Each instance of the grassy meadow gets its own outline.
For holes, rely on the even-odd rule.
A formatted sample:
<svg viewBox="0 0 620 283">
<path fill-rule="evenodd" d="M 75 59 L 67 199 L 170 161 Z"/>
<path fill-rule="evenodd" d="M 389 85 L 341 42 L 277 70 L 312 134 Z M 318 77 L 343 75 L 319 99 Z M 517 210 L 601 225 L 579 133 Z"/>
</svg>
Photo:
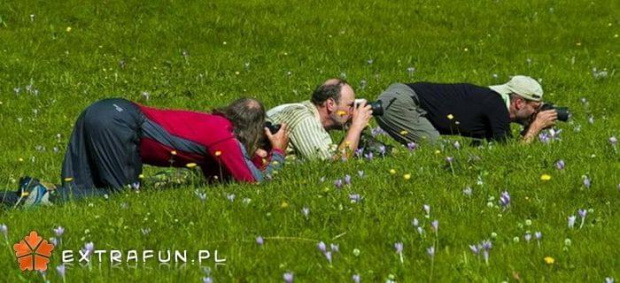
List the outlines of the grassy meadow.
<svg viewBox="0 0 620 283">
<path fill-rule="evenodd" d="M 259 98 L 266 107 L 308 99 L 315 86 L 330 77 L 347 78 L 359 97 L 373 99 L 392 82 L 468 82 L 481 85 L 503 84 L 511 75 L 524 74 L 541 80 L 547 100 L 570 107 L 573 115 L 568 123 L 558 123 L 553 139 L 525 146 L 516 142 L 471 147 L 467 139 L 448 137 L 439 146 L 421 146 L 412 151 L 398 145 L 393 157 L 351 160 L 347 162 L 288 164 L 270 182 L 258 185 L 202 185 L 197 174 L 181 185 L 155 189 L 152 183 L 144 182 L 140 193 L 130 192 L 99 199 L 89 199 L 55 207 L 0 211 L 0 223 L 9 228 L 0 237 L 0 282 L 115 282 L 124 281 L 179 282 L 278 282 L 291 275 L 295 282 L 354 282 L 358 275 L 362 282 L 591 282 L 620 281 L 620 155 L 618 145 L 609 140 L 620 135 L 620 79 L 620 1 L 553 0 L 393 1 L 115 1 L 61 1 L 7 0 L 0 5 L 0 183 L 5 190 L 15 191 L 20 176 L 29 175 L 58 183 L 64 150 L 76 118 L 85 107 L 101 98 L 122 97 L 151 106 L 209 111 L 244 95 Z M 79 250 L 91 241 L 98 250 L 188 250 L 217 250 L 226 265 L 217 265 L 212 261 L 165 266 L 154 261 L 112 265 L 108 263 L 67 266 L 64 276 L 58 272 L 62 250 Z M 33 229 L 46 239 L 55 237 L 59 240 L 46 273 L 20 272 L 12 247 Z M 147 179 L 163 168 L 148 168 L 144 171 Z M 60 226 L 65 230 L 60 238 L 52 230 Z M 349 175 L 351 184 L 334 185 Z M 576 216 L 573 228 L 569 224 L 570 216 Z M 379 138 L 396 146 L 386 135 Z"/>
</svg>

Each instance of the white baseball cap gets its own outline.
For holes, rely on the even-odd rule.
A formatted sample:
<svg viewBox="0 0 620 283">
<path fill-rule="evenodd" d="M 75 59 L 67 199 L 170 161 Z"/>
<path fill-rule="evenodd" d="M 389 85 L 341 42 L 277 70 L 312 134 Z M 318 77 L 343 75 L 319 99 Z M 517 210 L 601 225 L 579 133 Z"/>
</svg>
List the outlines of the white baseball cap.
<svg viewBox="0 0 620 283">
<path fill-rule="evenodd" d="M 514 93 L 519 95 L 526 99 L 534 101 L 542 101 L 543 94 L 543 90 L 540 84 L 534 79 L 530 77 L 521 75 L 516 75 L 511 78 L 507 83 L 500 85 L 494 85 L 489 87 L 494 91 L 500 94 L 504 95 L 508 95 Z"/>
</svg>

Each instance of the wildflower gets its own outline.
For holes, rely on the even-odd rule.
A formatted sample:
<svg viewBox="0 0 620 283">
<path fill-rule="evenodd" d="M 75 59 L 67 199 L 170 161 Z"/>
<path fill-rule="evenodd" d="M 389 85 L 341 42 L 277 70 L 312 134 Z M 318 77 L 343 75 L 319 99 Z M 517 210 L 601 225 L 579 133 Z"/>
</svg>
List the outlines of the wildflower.
<svg viewBox="0 0 620 283">
<path fill-rule="evenodd" d="M 305 215 L 303 216 L 307 218 L 310 212 L 310 209 L 307 207 L 303 207 L 302 210 L 302 214 Z"/>
<path fill-rule="evenodd" d="M 423 228 L 420 226 L 418 227 L 417 228 L 417 232 L 421 235 L 423 235 L 425 233 Z"/>
<path fill-rule="evenodd" d="M 454 117 L 452 114 L 448 114 L 447 117 L 450 121 L 451 120 L 455 118 Z"/>
<path fill-rule="evenodd" d="M 526 242 L 530 242 L 530 241 L 532 237 L 533 236 L 529 233 L 526 233 L 524 237 L 524 238 Z"/>
<path fill-rule="evenodd" d="M 347 174 L 346 176 L 345 174 L 344 182 L 346 185 L 350 185 L 351 183 L 351 176 Z"/>
<path fill-rule="evenodd" d="M 481 246 L 479 245 L 469 245 L 470 250 L 476 255 L 478 255 L 481 249 Z"/>
<path fill-rule="evenodd" d="M 191 169 L 192 168 L 196 167 L 198 165 L 195 163 L 190 163 L 186 164 L 186 167 Z"/>
<path fill-rule="evenodd" d="M 337 244 L 332 244 L 334 243 L 330 244 L 331 250 L 334 252 L 339 252 L 339 245 Z"/>
<path fill-rule="evenodd" d="M 551 178 L 551 176 L 547 174 L 542 174 L 540 178 L 542 181 L 549 181 Z"/>
<path fill-rule="evenodd" d="M 379 148 L 379 153 L 384 157 L 385 157 L 386 149 L 387 148 L 383 145 L 380 145 Z"/>
<path fill-rule="evenodd" d="M 538 137 L 541 142 L 545 144 L 549 143 L 551 139 L 548 133 L 544 132 L 541 132 Z"/>
<path fill-rule="evenodd" d="M 322 252 L 326 252 L 327 250 L 326 245 L 325 243 L 321 241 L 321 243 L 320 241 L 317 245 L 317 248 Z"/>
<path fill-rule="evenodd" d="M 354 153 L 357 158 L 359 158 L 363 156 L 364 148 L 359 148 L 357 149 L 356 149 Z"/>
<path fill-rule="evenodd" d="M 283 278 L 286 283 L 292 283 L 294 278 L 294 276 L 292 272 L 288 272 L 283 274 Z"/>
<path fill-rule="evenodd" d="M 151 229 L 149 228 L 141 228 L 141 231 L 144 236 L 148 235 L 149 233 L 150 235 Z"/>
<path fill-rule="evenodd" d="M 202 278 L 202 282 L 205 283 L 213 283 L 213 279 L 209 276 L 206 276 Z"/>
<path fill-rule="evenodd" d="M 68 177 L 63 180 L 66 182 L 71 182 L 73 179 L 74 178 Z"/>
<path fill-rule="evenodd" d="M 413 67 L 408 67 L 407 70 L 409 74 L 409 76 L 413 76 L 414 72 L 415 72 L 415 68 Z"/>
<path fill-rule="evenodd" d="M 359 194 L 350 194 L 349 196 L 351 203 L 355 203 L 359 202 L 362 198 Z"/>
<path fill-rule="evenodd" d="M 236 198 L 235 194 L 229 194 L 228 193 L 227 198 L 230 202 L 234 202 L 235 196 Z"/>
<path fill-rule="evenodd" d="M 361 282 L 361 278 L 359 274 L 356 274 L 352 275 L 352 281 L 356 283 L 360 283 Z"/>
<path fill-rule="evenodd" d="M 435 253 L 435 249 L 434 246 L 430 246 L 432 247 L 427 248 L 427 254 L 432 258 L 434 258 Z"/>
<path fill-rule="evenodd" d="M 58 228 L 53 229 L 53 230 L 55 233 L 57 237 L 61 237 L 62 236 L 64 232 L 64 228 L 60 226 L 56 227 Z"/>
<path fill-rule="evenodd" d="M 540 241 L 542 238 L 542 233 L 540 231 L 536 231 L 538 232 L 535 232 L 534 237 L 535 235 L 536 240 Z"/>
<path fill-rule="evenodd" d="M 575 223 L 576 217 L 577 216 L 572 215 L 568 217 L 568 228 L 573 229 Z"/>
<path fill-rule="evenodd" d="M 459 142 L 460 141 L 455 141 L 453 144 L 454 148 L 458 150 L 462 147 L 461 146 Z"/>
<path fill-rule="evenodd" d="M 393 175 L 394 174 L 396 174 L 396 170 L 395 169 L 391 169 L 390 168 L 389 173 Z"/>
<path fill-rule="evenodd" d="M 425 205 L 424 203 L 423 208 L 426 213 L 426 215 L 430 215 L 430 211 L 431 209 L 430 205 L 426 204 Z"/>
<path fill-rule="evenodd" d="M 403 248 L 403 244 L 402 242 L 398 242 L 394 244 L 395 250 L 397 254 L 402 254 Z"/>
<path fill-rule="evenodd" d="M 0 224 L 0 231 L 4 236 L 7 241 L 8 239 L 8 228 L 6 224 Z"/>
<path fill-rule="evenodd" d="M 60 276 L 63 280 L 64 282 L 66 273 L 66 267 L 63 262 L 63 264 L 60 265 L 56 267 L 56 270 Z"/>
<path fill-rule="evenodd" d="M 400 133 L 400 135 L 404 136 L 408 134 L 408 131 L 404 130 L 403 129 Z"/>
<path fill-rule="evenodd" d="M 418 227 L 419 225 L 419 220 L 416 218 L 414 218 L 411 223 L 413 223 L 411 224 L 415 227 Z"/>
<path fill-rule="evenodd" d="M 471 187 L 467 186 L 469 187 L 467 187 L 463 189 L 463 193 L 467 196 L 471 196 L 473 192 Z"/>
<path fill-rule="evenodd" d="M 380 127 L 375 127 L 377 128 L 372 128 L 371 131 L 371 135 L 374 137 L 381 135 L 385 133 Z"/>
<path fill-rule="evenodd" d="M 520 238 L 518 237 L 514 237 L 513 240 L 514 243 L 519 243 L 520 242 Z"/>
<path fill-rule="evenodd" d="M 555 164 L 556 168 L 559 170 L 563 170 L 565 167 L 565 163 L 564 161 L 560 159 L 561 160 L 558 160 Z"/>
<path fill-rule="evenodd" d="M 436 232 L 438 231 L 439 221 L 437 220 L 435 220 L 431 222 L 431 226 L 434 231 Z"/>
<path fill-rule="evenodd" d="M 408 144 L 407 142 L 407 147 L 409 151 L 413 151 L 417 148 L 417 144 L 414 142 L 409 142 Z"/>
<path fill-rule="evenodd" d="M 55 246 L 58 246 L 58 242 L 57 238 L 53 237 L 52 236 L 49 240 L 50 243 Z"/>
<path fill-rule="evenodd" d="M 325 252 L 324 253 L 324 254 L 330 265 L 332 264 L 332 255 L 331 251 L 327 251 Z"/>
<path fill-rule="evenodd" d="M 594 123 L 594 119 L 593 115 L 590 114 L 588 117 L 588 123 L 592 124 Z"/>
<path fill-rule="evenodd" d="M 611 145 L 615 147 L 617 145 L 618 141 L 616 137 L 614 136 L 613 136 L 609 138 L 609 141 Z"/>
<path fill-rule="evenodd" d="M 578 213 L 581 218 L 585 218 L 587 214 L 587 210 L 583 209 L 579 209 L 578 212 Z"/>
<path fill-rule="evenodd" d="M 369 160 L 372 160 L 373 158 L 373 154 L 374 153 L 370 152 L 366 154 L 364 154 L 364 157 Z"/>
<path fill-rule="evenodd" d="M 260 246 L 262 246 L 264 244 L 264 240 L 262 236 L 258 236 L 256 239 L 256 243 Z"/>
<path fill-rule="evenodd" d="M 615 282 L 613 278 L 611 277 L 606 277 L 605 279 L 605 283 L 613 283 Z"/>
<path fill-rule="evenodd" d="M 364 175 L 364 171 L 360 171 L 362 170 L 358 171 L 358 175 L 359 177 L 363 177 Z"/>
<path fill-rule="evenodd" d="M 549 256 L 548 256 L 544 258 L 545 263 L 549 265 L 555 264 L 553 263 L 555 262 L 554 258 L 553 258 Z"/>
<path fill-rule="evenodd" d="M 500 204 L 505 208 L 509 206 L 511 201 L 511 199 L 509 193 L 506 191 L 505 191 L 501 193 L 500 200 Z"/>
<path fill-rule="evenodd" d="M 82 254 L 84 254 L 86 256 L 90 257 L 94 251 L 94 244 L 93 242 L 89 242 L 88 244 L 87 242 L 82 250 Z"/>
<path fill-rule="evenodd" d="M 591 186 L 591 181 L 587 175 L 583 175 L 585 176 L 582 176 L 583 180 L 583 185 L 587 188 L 589 189 Z"/>
<path fill-rule="evenodd" d="M 204 193 L 202 193 L 197 190 L 195 190 L 195 194 L 201 201 L 205 201 L 207 197 L 206 194 L 207 193 L 202 192 Z"/>
<path fill-rule="evenodd" d="M 360 255 L 361 251 L 359 249 L 355 248 L 352 252 L 353 252 L 354 256 L 356 256 L 356 257 Z"/>
<path fill-rule="evenodd" d="M 342 179 L 339 179 L 335 181 L 334 184 L 336 187 L 336 188 L 340 189 L 342 187 L 343 183 Z"/>
<path fill-rule="evenodd" d="M 409 180 L 411 178 L 411 174 L 404 174 L 403 177 L 405 180 Z"/>
<path fill-rule="evenodd" d="M 448 156 L 447 158 L 446 156 L 446 162 L 449 162 L 447 163 L 452 164 L 453 160 L 454 160 L 453 157 Z"/>
</svg>

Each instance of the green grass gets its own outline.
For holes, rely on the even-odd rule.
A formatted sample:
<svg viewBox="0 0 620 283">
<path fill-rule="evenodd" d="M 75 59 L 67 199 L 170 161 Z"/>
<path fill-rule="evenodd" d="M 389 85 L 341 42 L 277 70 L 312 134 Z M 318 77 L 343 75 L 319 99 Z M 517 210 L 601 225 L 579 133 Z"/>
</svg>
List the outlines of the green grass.
<svg viewBox="0 0 620 283">
<path fill-rule="evenodd" d="M 297 282 L 348 282 L 355 273 L 365 282 L 379 282 L 391 278 L 399 282 L 502 281 L 544 281 L 559 282 L 620 280 L 620 225 L 619 157 L 608 138 L 620 135 L 618 88 L 620 5 L 618 1 L 307 1 L 193 1 L 6 1 L 0 7 L 0 122 L 2 126 L 0 184 L 12 191 L 19 176 L 32 175 L 58 183 L 62 154 L 73 124 L 82 109 L 102 97 L 123 97 L 153 106 L 207 111 L 245 95 L 259 98 L 267 107 L 307 99 L 315 86 L 329 77 L 346 76 L 360 97 L 375 98 L 389 83 L 414 81 L 467 82 L 483 85 L 502 83 L 512 74 L 525 74 L 542 80 L 547 99 L 572 108 L 573 121 L 559 124 L 562 140 L 525 146 L 516 143 L 455 150 L 450 139 L 438 147 L 423 147 L 412 153 L 403 148 L 391 158 L 332 163 L 288 164 L 270 184 L 205 187 L 193 182 L 176 189 L 150 191 L 148 182 L 142 192 L 76 202 L 59 207 L 0 213 L 0 223 L 8 225 L 8 244 L 0 241 L 0 282 L 43 281 L 41 274 L 20 272 L 11 247 L 33 229 L 46 238 L 54 237 L 53 227 L 65 227 L 62 244 L 55 252 L 45 279 L 55 282 L 63 281 L 54 268 L 60 264 L 60 249 L 78 250 L 91 240 L 97 249 L 214 250 L 227 259 L 225 267 L 207 263 L 214 281 L 281 281 L 284 272 L 293 272 Z M 70 282 L 161 281 L 200 281 L 205 275 L 198 264 L 166 268 L 153 263 L 113 268 L 107 264 L 69 268 L 65 279 Z M 488 238 L 493 242 L 488 264 L 469 250 L 469 246 Z M 568 229 L 567 218 L 579 209 L 590 209 L 582 228 Z M 316 246 L 319 241 L 339 244 L 331 266 Z M 513 203 L 505 210 L 497 206 L 502 191 L 510 192 Z M 352 185 L 337 189 L 332 183 L 346 174 L 353 175 Z M 542 241 L 525 242 L 525 232 L 542 232 Z M 422 238 L 410 222 L 416 217 L 427 234 Z M 402 264 L 393 246 L 398 242 L 404 243 Z M 455 157 L 454 172 L 445 163 L 446 155 Z M 593 77 L 592 68 L 608 71 L 605 77 Z M 350 203 L 349 194 L 362 194 L 362 202 Z M 593 180 L 589 190 L 582 185 L 582 174 Z M 207 192 L 204 203 L 195 196 L 194 189 Z M 433 244 L 437 252 L 432 261 L 425 250 Z M 558 158 L 566 161 L 565 170 L 554 169 Z M 439 220 L 438 235 L 431 231 L 430 222 Z M 431 205 L 431 216 L 426 219 L 423 204 Z M 474 190 L 470 197 L 461 192 L 468 185 Z M 547 183 L 539 179 L 543 173 L 553 177 Z M 262 247 L 255 243 L 258 236 L 266 238 Z M 556 259 L 553 265 L 544 264 L 547 256 Z M 311 209 L 307 218 L 302 214 L 302 207 Z M 147 176 L 158 171 L 148 167 Z M 406 69 L 415 67 L 412 77 Z M 150 228 L 147 236 L 140 230 Z"/>
</svg>

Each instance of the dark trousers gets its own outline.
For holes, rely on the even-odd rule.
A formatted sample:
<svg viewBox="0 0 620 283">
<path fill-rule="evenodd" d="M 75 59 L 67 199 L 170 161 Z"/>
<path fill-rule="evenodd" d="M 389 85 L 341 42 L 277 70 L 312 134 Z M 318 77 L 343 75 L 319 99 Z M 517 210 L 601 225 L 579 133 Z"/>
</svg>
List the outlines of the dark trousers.
<svg viewBox="0 0 620 283">
<path fill-rule="evenodd" d="M 141 126 L 146 118 L 135 103 L 122 99 L 106 99 L 94 103 L 84 110 L 77 120 L 68 145 L 63 163 L 61 176 L 62 184 L 57 191 L 57 198 L 63 201 L 90 196 L 102 195 L 117 192 L 131 184 L 139 184 L 139 176 L 142 172 L 142 163 L 139 152 L 139 146 L 141 134 Z"/>
</svg>

